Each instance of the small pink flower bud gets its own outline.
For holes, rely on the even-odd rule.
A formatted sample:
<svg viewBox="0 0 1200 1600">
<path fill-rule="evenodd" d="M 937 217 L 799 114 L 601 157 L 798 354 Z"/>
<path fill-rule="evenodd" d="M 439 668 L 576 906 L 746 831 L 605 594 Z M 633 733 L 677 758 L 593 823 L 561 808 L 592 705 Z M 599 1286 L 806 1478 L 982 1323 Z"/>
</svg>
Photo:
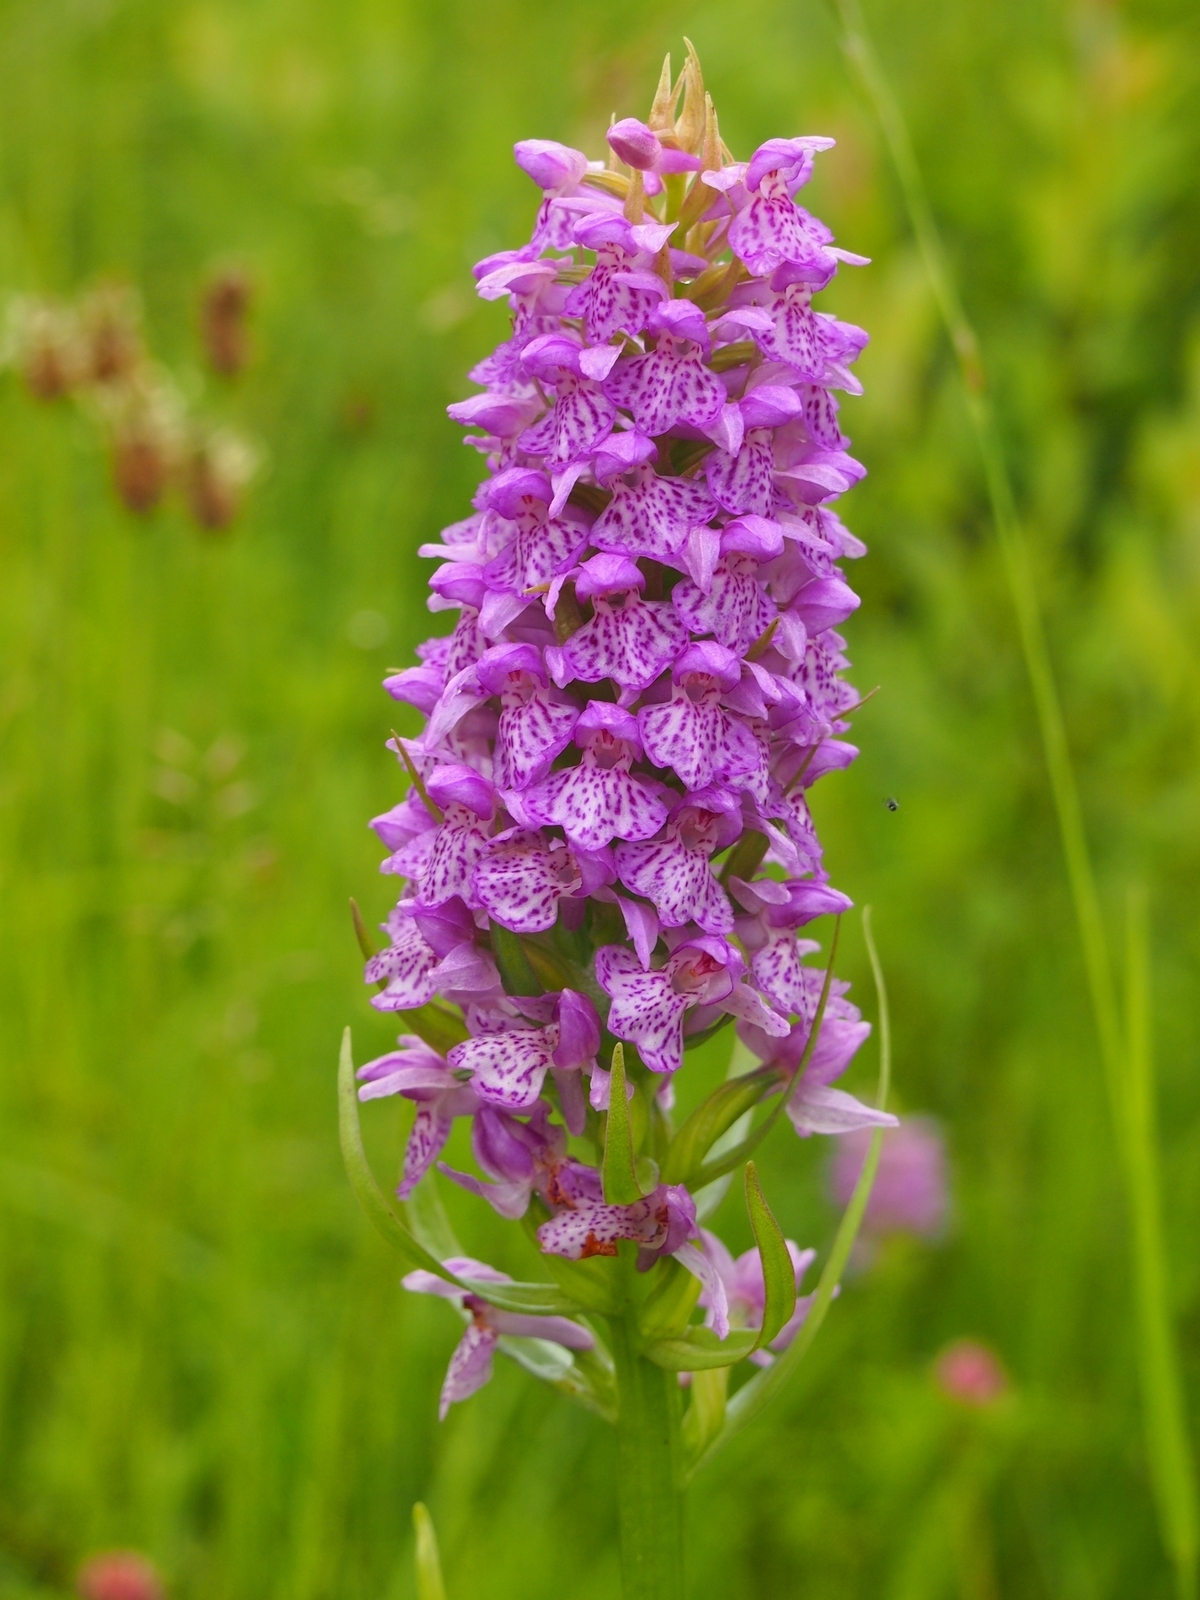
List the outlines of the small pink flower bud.
<svg viewBox="0 0 1200 1600">
<path fill-rule="evenodd" d="M 937 1357 L 934 1368 L 936 1383 L 946 1396 L 964 1405 L 976 1408 L 987 1408 L 1008 1392 L 1010 1385 L 1008 1377 L 994 1352 L 986 1345 L 976 1340 L 964 1338 L 951 1343 Z"/>
<path fill-rule="evenodd" d="M 156 1569 L 146 1557 L 134 1551 L 111 1551 L 97 1554 L 85 1561 L 77 1576 L 76 1587 L 81 1600 L 163 1600 L 163 1586 Z"/>
<path fill-rule="evenodd" d="M 638 119 L 630 117 L 618 122 L 607 130 L 608 143 L 619 159 L 638 170 L 647 171 L 655 168 L 662 153 L 662 147 L 658 137 L 652 130 Z"/>
</svg>

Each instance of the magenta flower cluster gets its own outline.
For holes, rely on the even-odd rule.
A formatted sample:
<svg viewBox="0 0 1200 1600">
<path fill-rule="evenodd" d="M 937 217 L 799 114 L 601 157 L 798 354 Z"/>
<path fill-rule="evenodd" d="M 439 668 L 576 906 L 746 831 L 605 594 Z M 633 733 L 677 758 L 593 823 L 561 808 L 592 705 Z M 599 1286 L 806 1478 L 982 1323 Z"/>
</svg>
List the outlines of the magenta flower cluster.
<svg viewBox="0 0 1200 1600">
<path fill-rule="evenodd" d="M 417 1105 L 399 1193 L 406 1198 L 437 1159 L 458 1117 L 470 1118 L 478 1174 L 442 1169 L 509 1219 L 533 1215 L 540 1250 L 569 1259 L 612 1256 L 633 1240 L 643 1269 L 671 1255 L 704 1282 L 702 1309 L 718 1336 L 761 1315 L 762 1269 L 702 1231 L 688 1185 L 655 1181 L 672 1136 L 673 1083 L 690 1045 L 729 1023 L 765 1069 L 763 1095 L 782 1092 L 798 1133 L 835 1133 L 890 1120 L 833 1086 L 870 1030 L 835 980 L 802 1072 L 825 978 L 799 928 L 851 904 L 828 880 L 806 796 L 816 779 L 854 760 L 847 719 L 857 702 L 838 629 L 859 604 L 839 564 L 864 552 L 832 506 L 863 474 L 841 431 L 836 391 L 859 392 L 851 368 L 867 336 L 811 303 L 849 256 L 796 198 L 829 138 L 772 139 L 739 163 L 721 145 L 711 104 L 690 135 L 669 117 L 613 125 L 607 163 L 547 140 L 518 143 L 515 159 L 542 192 L 531 242 L 478 263 L 477 293 L 512 307 L 512 334 L 470 374 L 481 391 L 448 408 L 487 466 L 470 515 L 420 552 L 437 560 L 429 608 L 457 612 L 454 630 L 418 647 L 419 664 L 386 679 L 385 689 L 426 716 L 422 734 L 392 743 L 413 781 L 404 800 L 372 823 L 402 884 L 383 949 L 366 966 L 377 1009 L 412 1015 L 397 1049 L 360 1069 L 361 1098 L 403 1094 Z M 645 1104 L 644 1197 L 623 1205 L 606 1200 L 600 1167 L 614 1041 L 623 1041 L 628 1088 Z M 443 1407 L 482 1383 L 505 1325 L 580 1349 L 592 1338 L 577 1322 L 521 1317 L 457 1296 L 472 1320 L 443 1394 Z M 418 1272 L 409 1287 L 454 1295 L 452 1285 Z M 482 1263 L 466 1263 L 477 1280 L 501 1281 Z M 810 1255 L 792 1248 L 798 1279 Z"/>
</svg>

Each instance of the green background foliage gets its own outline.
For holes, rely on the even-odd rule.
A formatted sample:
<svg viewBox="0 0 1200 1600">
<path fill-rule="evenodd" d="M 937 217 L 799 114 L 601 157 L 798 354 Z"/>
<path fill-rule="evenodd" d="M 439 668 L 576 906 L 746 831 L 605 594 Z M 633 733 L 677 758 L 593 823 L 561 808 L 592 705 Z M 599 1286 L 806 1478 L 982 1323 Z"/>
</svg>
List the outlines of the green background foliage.
<svg viewBox="0 0 1200 1600">
<path fill-rule="evenodd" d="M 116 506 L 95 432 L 70 406 L 37 406 L 11 376 L 0 381 L 0 1219 L 0 1596 L 61 1595 L 80 1556 L 119 1543 L 148 1550 L 180 1600 L 407 1600 L 413 1593 L 411 1502 L 430 1503 L 452 1597 L 616 1594 L 614 1447 L 605 1427 L 510 1367 L 439 1429 L 436 1395 L 457 1330 L 445 1307 L 401 1292 L 396 1265 L 356 1210 L 337 1158 L 334 1075 L 340 1027 L 351 1020 L 359 1060 L 388 1046 L 392 1025 L 368 1009 L 345 900 L 378 922 L 389 902 L 365 820 L 400 797 L 401 778 L 382 745 L 396 712 L 376 684 L 428 629 L 417 544 L 463 513 L 479 467 L 442 410 L 503 328 L 503 309 L 474 301 L 469 262 L 528 234 L 534 191 L 508 158 L 516 137 L 556 137 L 598 153 L 609 114 L 645 113 L 663 51 L 693 37 L 736 154 L 775 133 L 834 133 L 811 203 L 873 267 L 843 274 L 824 302 L 872 331 L 846 425 L 871 472 L 846 509 L 872 553 L 853 573 L 865 604 L 848 629 L 859 687 L 883 686 L 856 721 L 862 760 L 820 786 L 815 803 L 835 881 L 875 911 L 895 1014 L 897 1102 L 943 1120 L 954 1174 L 954 1223 L 938 1245 L 894 1239 L 848 1282 L 798 1380 L 775 1411 L 716 1461 L 690 1495 L 691 1592 L 702 1597 L 1151 1597 L 1169 1594 L 1142 1446 L 1124 1214 L 1098 1056 L 1030 699 L 956 375 L 879 141 L 820 4 L 426 0 L 4 0 L 0 7 L 0 288 L 70 294 L 108 275 L 139 286 L 154 349 L 197 389 L 195 295 L 214 262 L 241 261 L 258 285 L 253 369 L 206 401 L 263 443 L 271 466 L 230 538 L 204 539 L 173 509 L 139 525 Z M 1162 1154 L 1175 1313 L 1194 1407 L 1200 1376 L 1200 1096 L 1196 1082 L 1200 861 L 1200 25 L 1184 0 L 881 4 L 869 8 L 991 369 L 1038 576 L 1113 935 L 1130 881 L 1149 885 Z M 764 1190 L 788 1235 L 826 1249 L 837 1221 L 823 1194 L 828 1145 L 779 1131 L 759 1161 Z M 986 1418 L 957 1413 L 932 1385 L 930 1359 L 961 1334 L 992 1341 L 1014 1378 L 1012 1402 Z M 469 1248 L 511 1270 L 529 1265 L 482 1206 L 448 1196 Z M 388 1103 L 363 1115 L 379 1171 L 398 1159 L 398 1112 Z M 840 962 L 870 1012 L 862 932 L 849 925 Z M 735 1187 L 722 1226 L 738 1249 L 751 1241 Z M 854 1076 L 870 1088 L 874 1045 Z"/>
</svg>

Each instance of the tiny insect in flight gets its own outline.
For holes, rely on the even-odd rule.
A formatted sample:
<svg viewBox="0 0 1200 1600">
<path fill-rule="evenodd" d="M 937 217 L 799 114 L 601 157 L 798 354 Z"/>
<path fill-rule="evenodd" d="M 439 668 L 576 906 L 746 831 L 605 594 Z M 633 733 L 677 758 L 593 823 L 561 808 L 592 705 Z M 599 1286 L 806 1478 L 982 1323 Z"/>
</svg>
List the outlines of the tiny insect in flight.
<svg viewBox="0 0 1200 1600">
<path fill-rule="evenodd" d="M 887 797 L 884 802 L 885 806 L 891 812 L 896 812 L 899 808 L 899 802 L 893 797 Z"/>
</svg>

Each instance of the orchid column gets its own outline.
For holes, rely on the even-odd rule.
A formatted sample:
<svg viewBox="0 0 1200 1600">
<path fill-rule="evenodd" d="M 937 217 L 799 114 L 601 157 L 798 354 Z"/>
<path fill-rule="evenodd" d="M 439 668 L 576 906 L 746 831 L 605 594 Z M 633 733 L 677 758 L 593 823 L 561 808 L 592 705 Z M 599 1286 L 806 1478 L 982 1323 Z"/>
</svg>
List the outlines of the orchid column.
<svg viewBox="0 0 1200 1600">
<path fill-rule="evenodd" d="M 833 392 L 858 390 L 850 369 L 866 336 L 811 304 L 849 256 L 796 200 L 828 138 L 771 139 L 746 164 L 729 157 L 691 52 L 678 82 L 665 71 L 647 124 L 629 118 L 609 129 L 606 162 L 546 140 L 518 143 L 515 158 L 542 192 L 531 243 L 478 264 L 478 293 L 510 303 L 513 334 L 471 373 L 481 392 L 449 408 L 486 465 L 472 513 L 421 552 L 438 560 L 429 607 L 458 613 L 452 631 L 418 648 L 420 663 L 386 680 L 387 691 L 426 715 L 423 733 L 391 744 L 411 782 L 405 799 L 373 823 L 401 885 L 383 950 L 367 962 L 375 1007 L 403 1015 L 399 1048 L 358 1070 L 362 1100 L 400 1093 L 415 1104 L 396 1212 L 373 1186 L 358 1143 L 348 1052 L 343 1065 L 345 1151 L 360 1195 L 413 1268 L 405 1285 L 450 1299 L 467 1323 L 442 1389 L 442 1413 L 486 1382 L 497 1347 L 617 1424 L 625 1592 L 649 1600 L 682 1595 L 681 1480 L 725 1428 L 728 1368 L 744 1360 L 765 1369 L 797 1334 L 808 1304 L 796 1291 L 812 1255 L 783 1239 L 746 1159 L 785 1109 L 799 1135 L 834 1134 L 894 1120 L 832 1086 L 870 1030 L 800 927 L 850 904 L 828 881 L 806 791 L 857 753 L 842 737 L 856 703 L 837 629 L 859 605 L 838 564 L 864 553 L 831 506 L 863 473 L 847 452 Z M 433 1166 L 523 1228 L 542 1255 L 546 1284 L 516 1283 L 455 1247 L 429 1175 Z M 691 1046 L 723 1029 L 740 1038 L 739 1072 L 676 1128 L 673 1087 Z M 702 1222 L 742 1165 L 757 1249 L 736 1261 Z M 475 1173 L 437 1160 L 458 1117 L 470 1119 Z"/>
</svg>

